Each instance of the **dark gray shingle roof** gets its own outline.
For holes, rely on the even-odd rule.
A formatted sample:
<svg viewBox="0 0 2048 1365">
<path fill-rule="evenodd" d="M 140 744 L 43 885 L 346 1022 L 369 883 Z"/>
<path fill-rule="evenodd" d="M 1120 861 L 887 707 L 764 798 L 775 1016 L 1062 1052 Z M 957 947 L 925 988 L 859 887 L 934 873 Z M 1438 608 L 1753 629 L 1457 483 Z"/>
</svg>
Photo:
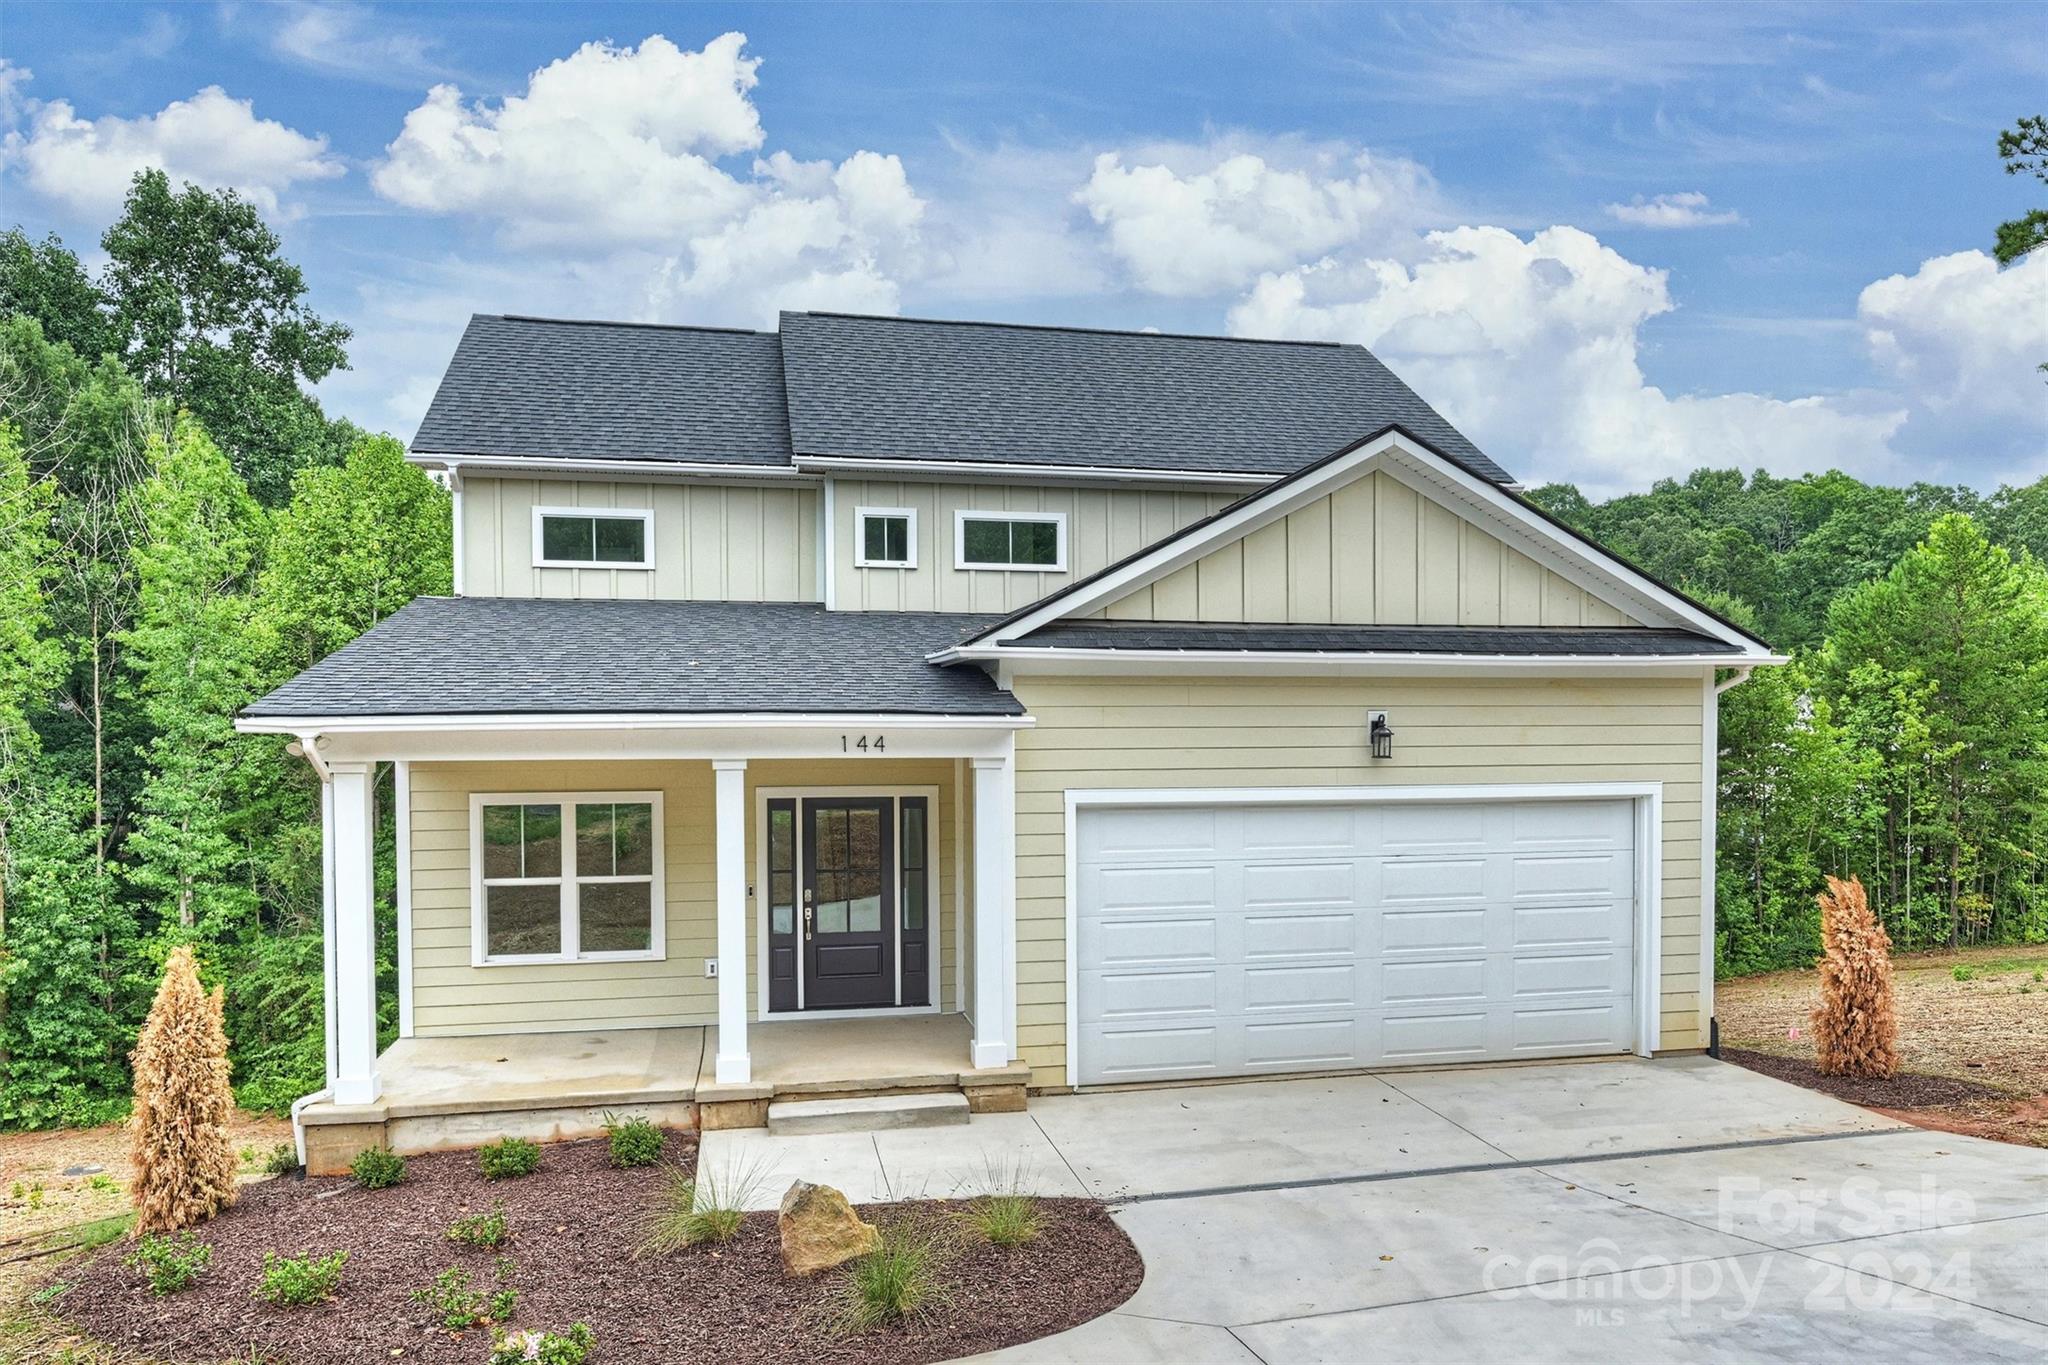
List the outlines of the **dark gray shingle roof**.
<svg viewBox="0 0 2048 1365">
<path fill-rule="evenodd" d="M 773 333 L 473 315 L 411 445 L 416 452 L 444 454 L 666 460 L 789 466 L 790 449 L 779 342 Z"/>
<path fill-rule="evenodd" d="M 924 656 L 953 644 L 994 618 L 922 613 L 829 612 L 815 604 L 562 600 L 506 598 L 422 598 L 243 710 L 250 717 L 582 713 L 875 713 L 989 716 L 1022 715 L 1023 707 L 978 668 L 935 668 Z"/>
<path fill-rule="evenodd" d="M 1287 474 L 1370 431 L 1398 423 L 1474 473 L 1497 483 L 1512 480 L 1364 347 L 818 313 L 783 313 L 780 323 L 793 445 L 798 454 Z"/>
<path fill-rule="evenodd" d="M 1557 655 L 1653 657 L 1665 655 L 1738 654 L 1737 645 L 1681 629 L 1584 627 L 1567 628 L 1359 625 L 1310 626 L 1290 625 L 1071 621 L 1052 624 L 1004 644 L 1020 647 L 1049 648 L 1175 650 L 1194 652 L 1240 651 L 1454 653 L 1508 656 Z"/>
</svg>

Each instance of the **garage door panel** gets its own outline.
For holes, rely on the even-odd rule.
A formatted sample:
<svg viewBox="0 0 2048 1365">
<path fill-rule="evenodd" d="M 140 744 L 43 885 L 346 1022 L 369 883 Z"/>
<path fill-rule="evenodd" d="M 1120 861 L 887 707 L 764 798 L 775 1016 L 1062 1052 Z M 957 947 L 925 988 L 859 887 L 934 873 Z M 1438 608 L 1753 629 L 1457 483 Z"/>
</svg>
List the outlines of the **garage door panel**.
<svg viewBox="0 0 2048 1365">
<path fill-rule="evenodd" d="M 1099 1083 L 1627 1051 L 1633 1035 L 1634 810 L 1630 802 L 1510 803 L 1180 807 L 1085 812 L 1076 833 L 1078 1080 Z"/>
</svg>

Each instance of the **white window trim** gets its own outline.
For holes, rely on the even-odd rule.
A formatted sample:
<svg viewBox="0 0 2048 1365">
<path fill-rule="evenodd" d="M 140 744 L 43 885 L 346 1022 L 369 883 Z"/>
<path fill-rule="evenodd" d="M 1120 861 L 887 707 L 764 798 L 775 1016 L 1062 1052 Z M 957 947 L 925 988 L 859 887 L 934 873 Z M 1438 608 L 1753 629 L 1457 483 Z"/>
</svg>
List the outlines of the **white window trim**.
<svg viewBox="0 0 2048 1365">
<path fill-rule="evenodd" d="M 854 565 L 863 568 L 916 569 L 918 553 L 918 521 L 916 508 L 862 507 L 855 508 L 854 523 Z M 900 561 L 867 558 L 866 552 L 865 521 L 871 517 L 903 518 L 906 522 L 906 558 Z"/>
<path fill-rule="evenodd" d="M 663 795 L 660 791 L 591 791 L 579 792 L 472 793 L 470 799 L 471 966 L 480 968 L 546 964 L 665 960 L 664 824 Z M 562 872 L 560 878 L 494 879 L 499 884 L 543 884 L 560 882 L 561 951 L 554 954 L 489 956 L 482 833 L 482 809 L 488 805 L 552 804 L 563 806 Z M 639 951 L 587 953 L 580 952 L 580 925 L 574 892 L 579 882 L 575 866 L 574 807 L 581 804 L 608 804 L 643 803 L 652 805 L 652 871 L 648 879 L 650 890 L 651 937 L 649 950 Z M 595 883 L 641 881 L 639 875 L 582 878 Z"/>
<path fill-rule="evenodd" d="M 653 569 L 654 541 L 651 509 L 594 508 L 563 506 L 535 506 L 531 512 L 533 566 L 537 568 L 566 568 L 640 571 Z M 559 560 L 543 557 L 543 519 L 551 516 L 622 520 L 639 520 L 643 525 L 643 558 L 638 561 Z"/>
<path fill-rule="evenodd" d="M 958 509 L 955 514 L 955 565 L 958 570 L 985 572 L 1066 573 L 1068 554 L 1067 518 L 1064 512 L 1015 512 L 986 509 Z M 969 561 L 965 555 L 965 527 L 968 521 L 1034 522 L 1054 525 L 1056 529 L 1056 559 L 1052 565 L 1028 565 Z"/>
</svg>

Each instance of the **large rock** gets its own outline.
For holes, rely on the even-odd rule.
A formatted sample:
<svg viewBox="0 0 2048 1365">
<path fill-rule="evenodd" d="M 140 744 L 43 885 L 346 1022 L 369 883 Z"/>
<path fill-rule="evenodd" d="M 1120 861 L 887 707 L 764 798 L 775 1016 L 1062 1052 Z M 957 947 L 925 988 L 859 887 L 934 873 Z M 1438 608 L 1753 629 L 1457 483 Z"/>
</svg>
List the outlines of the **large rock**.
<svg viewBox="0 0 2048 1365">
<path fill-rule="evenodd" d="M 875 1250 L 879 1236 L 877 1229 L 859 1219 L 843 1193 L 831 1187 L 798 1180 L 794 1182 L 781 1201 L 778 1220 L 783 1261 L 789 1275 L 809 1276 Z"/>
</svg>

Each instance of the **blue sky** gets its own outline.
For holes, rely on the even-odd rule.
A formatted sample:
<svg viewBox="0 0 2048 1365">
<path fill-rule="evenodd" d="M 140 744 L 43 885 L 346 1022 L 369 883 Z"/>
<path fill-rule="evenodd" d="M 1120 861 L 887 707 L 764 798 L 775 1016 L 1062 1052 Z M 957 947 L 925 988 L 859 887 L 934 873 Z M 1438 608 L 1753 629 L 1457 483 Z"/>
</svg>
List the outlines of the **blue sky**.
<svg viewBox="0 0 2048 1365">
<path fill-rule="evenodd" d="M 2038 6 L 1217 6 L 11 5 L 0 29 L 0 188 L 6 219 L 91 250 L 137 165 L 243 190 L 271 213 L 324 313 L 356 327 L 352 371 L 321 386 L 329 409 L 408 436 L 470 310 L 770 326 L 779 306 L 1351 340 L 1370 345 L 1516 474 L 1614 492 L 1704 464 L 1994 484 L 2048 473 L 2048 392 L 2031 366 L 2048 355 L 2048 256 L 2000 271 L 1986 254 L 1995 224 L 2048 199 L 2041 184 L 2000 174 L 1994 138 L 2048 91 L 2048 10 Z"/>
</svg>

